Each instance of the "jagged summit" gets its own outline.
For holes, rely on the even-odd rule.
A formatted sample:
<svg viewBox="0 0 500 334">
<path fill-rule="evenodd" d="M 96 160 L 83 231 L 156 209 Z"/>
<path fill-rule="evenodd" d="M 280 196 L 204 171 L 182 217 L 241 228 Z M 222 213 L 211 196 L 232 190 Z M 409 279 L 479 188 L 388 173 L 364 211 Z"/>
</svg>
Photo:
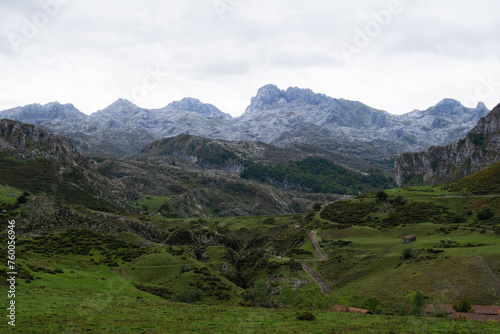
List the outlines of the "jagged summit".
<svg viewBox="0 0 500 334">
<path fill-rule="evenodd" d="M 9 119 L 31 124 L 43 126 L 50 124 L 60 124 L 76 122 L 80 122 L 88 116 L 80 111 L 71 104 L 62 104 L 58 102 L 52 102 L 43 105 L 39 104 L 32 104 L 22 107 L 17 107 L 0 112 L 0 118 Z"/>
<path fill-rule="evenodd" d="M 199 99 L 186 97 L 179 101 L 175 101 L 171 103 L 164 108 L 159 110 L 166 111 L 178 111 L 193 112 L 201 114 L 209 117 L 218 118 L 231 118 L 231 115 L 224 113 L 214 106 L 214 105 L 201 102 Z"/>
<path fill-rule="evenodd" d="M 269 84 L 260 88 L 257 93 L 256 96 L 251 99 L 251 103 L 247 108 L 245 112 L 250 114 L 273 109 L 278 109 L 289 103 L 300 103 L 314 105 L 319 105 L 333 99 L 325 95 L 316 93 L 310 89 L 306 89 L 295 87 L 288 87 L 287 90 L 282 90 L 273 84 Z"/>
<path fill-rule="evenodd" d="M 51 132 L 66 136 L 85 154 L 113 154 L 124 155 L 137 153 L 152 141 L 184 134 L 194 135 L 213 139 L 259 141 L 285 148 L 297 145 L 310 145 L 333 152 L 355 156 L 377 161 L 390 159 L 403 152 L 422 150 L 431 146 L 448 144 L 466 135 L 488 111 L 483 103 L 474 108 L 466 108 L 454 99 L 444 99 L 434 106 L 422 111 L 418 110 L 402 115 L 392 115 L 384 111 L 373 108 L 360 102 L 334 98 L 304 88 L 290 87 L 284 90 L 273 84 L 268 84 L 259 89 L 244 113 L 239 117 L 233 118 L 212 105 L 190 97 L 175 101 L 160 109 L 144 109 L 125 99 L 119 99 L 107 107 L 88 116 L 78 111 L 74 106 L 55 103 L 46 105 L 31 105 L 0 112 L 1 117 L 38 125 Z"/>
<path fill-rule="evenodd" d="M 478 123 L 475 128 L 471 131 L 472 133 L 483 134 L 483 135 L 496 133 L 496 132 L 500 131 L 500 104 L 498 104 L 492 111 L 488 113 L 488 115 L 480 119 Z"/>
</svg>

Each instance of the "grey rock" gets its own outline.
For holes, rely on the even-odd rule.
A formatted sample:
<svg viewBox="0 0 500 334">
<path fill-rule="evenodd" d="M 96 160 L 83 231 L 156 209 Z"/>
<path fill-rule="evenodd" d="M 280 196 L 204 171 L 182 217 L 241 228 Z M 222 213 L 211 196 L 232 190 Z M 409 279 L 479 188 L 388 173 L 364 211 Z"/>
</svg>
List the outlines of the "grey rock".
<svg viewBox="0 0 500 334">
<path fill-rule="evenodd" d="M 402 115 L 391 115 L 385 111 L 372 108 L 359 102 L 332 98 L 322 94 L 316 94 L 312 90 L 293 87 L 283 90 L 273 85 L 267 85 L 259 89 L 244 113 L 239 118 L 233 118 L 213 106 L 192 98 L 186 98 L 159 109 L 147 109 L 141 108 L 126 100 L 121 99 L 89 116 L 82 113 L 71 105 L 62 105 L 57 102 L 45 105 L 32 105 L 10 109 L 0 113 L 2 117 L 37 125 L 55 134 L 65 136 L 85 155 L 128 155 L 137 153 L 153 141 L 182 134 L 188 134 L 202 137 L 235 141 L 257 141 L 289 149 L 295 146 L 306 145 L 342 155 L 355 156 L 371 161 L 390 159 L 403 152 L 423 150 L 431 146 L 448 144 L 465 136 L 489 110 L 481 103 L 475 108 L 466 108 L 457 101 L 447 98 L 435 106 L 423 111 L 418 110 Z"/>
<path fill-rule="evenodd" d="M 397 157 L 395 161 L 395 169 L 396 181 L 399 186 L 418 184 L 434 184 L 451 181 L 470 175 L 481 170 L 494 163 L 500 161 L 500 104 L 485 117 L 481 118 L 476 126 L 463 138 L 445 146 L 433 146 L 424 152 L 408 153 L 403 154 Z M 478 109 L 485 110 L 484 105 L 478 105 Z"/>
</svg>

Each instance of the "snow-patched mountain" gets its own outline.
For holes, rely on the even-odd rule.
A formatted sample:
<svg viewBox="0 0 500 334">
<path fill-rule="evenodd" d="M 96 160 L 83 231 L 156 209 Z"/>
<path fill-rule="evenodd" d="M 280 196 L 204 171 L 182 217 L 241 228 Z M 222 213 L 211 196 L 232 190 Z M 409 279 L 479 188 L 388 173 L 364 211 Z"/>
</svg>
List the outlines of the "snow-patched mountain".
<svg viewBox="0 0 500 334">
<path fill-rule="evenodd" d="M 369 160 L 382 160 L 404 152 L 421 150 L 434 145 L 445 145 L 465 136 L 468 131 L 474 127 L 479 119 L 490 112 L 482 103 L 475 108 L 466 108 L 457 101 L 446 99 L 424 111 L 417 110 L 403 115 L 391 115 L 385 111 L 372 108 L 360 102 L 334 98 L 315 93 L 311 90 L 291 87 L 283 91 L 274 85 L 267 85 L 259 89 L 244 113 L 239 118 L 233 118 L 211 105 L 192 98 L 186 98 L 159 109 L 143 109 L 129 101 L 121 99 L 89 116 L 80 112 L 70 104 L 62 105 L 57 102 L 45 105 L 30 105 L 0 112 L 0 118 L 7 118 L 37 125 L 49 131 L 68 137 L 84 154 L 113 154 L 124 155 L 136 153 L 152 141 L 181 134 L 187 134 L 216 139 L 259 141 L 285 148 L 297 145 L 315 146 L 336 153 L 359 156 Z"/>
<path fill-rule="evenodd" d="M 267 85 L 260 89 L 245 112 L 235 123 L 236 130 L 234 137 L 257 140 L 281 146 L 294 142 L 319 142 L 323 146 L 351 151 L 357 148 L 366 152 L 368 147 L 388 155 L 408 151 L 413 151 L 441 143 L 449 143 L 464 136 L 477 122 L 482 117 L 488 114 L 489 110 L 481 103 L 475 108 L 466 108 L 457 101 L 448 98 L 423 112 L 418 110 L 402 115 L 391 115 L 385 111 L 374 109 L 359 102 L 332 98 L 322 94 L 315 94 L 310 89 L 289 88 L 285 91 L 273 85 Z M 343 143 L 343 148 L 337 146 Z"/>
<path fill-rule="evenodd" d="M 141 108 L 129 101 L 121 98 L 104 109 L 89 115 L 80 112 L 70 104 L 62 105 L 57 102 L 44 105 L 36 104 L 11 109 L 0 112 L 0 117 L 40 126 L 50 132 L 67 137 L 76 146 L 84 153 L 88 155 L 101 154 L 126 155 L 135 153 L 154 140 L 184 134 L 194 133 L 203 136 L 212 137 L 221 131 L 216 129 L 232 118 L 230 115 L 222 112 L 214 106 L 192 98 L 186 98 L 180 101 L 173 102 L 161 109 L 149 109 Z"/>
</svg>

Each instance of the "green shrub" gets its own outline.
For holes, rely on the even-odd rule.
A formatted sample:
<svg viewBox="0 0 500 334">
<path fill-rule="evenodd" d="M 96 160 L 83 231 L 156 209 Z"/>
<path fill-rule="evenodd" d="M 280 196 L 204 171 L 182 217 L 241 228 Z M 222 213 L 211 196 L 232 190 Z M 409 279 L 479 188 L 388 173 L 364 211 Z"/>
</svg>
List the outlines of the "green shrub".
<svg viewBox="0 0 500 334">
<path fill-rule="evenodd" d="M 430 310 L 430 314 L 432 317 L 445 318 L 443 317 L 448 317 L 450 314 L 446 309 L 445 307 L 441 306 L 435 306 Z"/>
<path fill-rule="evenodd" d="M 370 297 L 363 302 L 361 306 L 362 309 L 366 309 L 371 311 L 377 314 L 381 314 L 384 313 L 382 306 L 381 308 L 381 303 L 379 299 L 375 297 Z"/>
<path fill-rule="evenodd" d="M 27 197 L 23 195 L 19 196 L 17 199 L 17 203 L 22 204 L 27 203 Z"/>
<path fill-rule="evenodd" d="M 451 223 L 454 224 L 462 224 L 466 222 L 466 219 L 462 216 L 458 214 L 455 214 L 451 219 Z"/>
<path fill-rule="evenodd" d="M 456 312 L 471 312 L 472 310 L 472 306 L 471 304 L 465 296 L 458 302 L 451 305 Z"/>
<path fill-rule="evenodd" d="M 477 213 L 477 218 L 480 220 L 487 220 L 493 217 L 494 214 L 493 213 L 489 208 L 486 208 Z"/>
<path fill-rule="evenodd" d="M 384 201 L 387 200 L 388 196 L 388 194 L 383 190 L 379 190 L 376 194 L 376 199 L 380 201 Z"/>
<path fill-rule="evenodd" d="M 263 220 L 263 223 L 266 224 L 273 224 L 277 221 L 274 218 L 270 217 L 271 218 L 267 218 Z"/>
<path fill-rule="evenodd" d="M 408 248 L 404 250 L 402 254 L 402 258 L 404 259 L 408 259 L 412 257 L 413 256 L 412 253 L 412 249 Z"/>
<path fill-rule="evenodd" d="M 422 316 L 425 314 L 426 304 L 426 299 L 422 292 L 418 291 L 413 291 L 409 290 L 405 296 L 403 296 L 395 306 L 396 313 L 401 316 L 406 316 L 411 315 L 418 316 Z"/>
<path fill-rule="evenodd" d="M 412 314 L 416 316 L 423 316 L 425 315 L 426 307 L 426 301 L 425 297 L 423 293 L 417 290 L 413 298 L 412 309 Z"/>
<path fill-rule="evenodd" d="M 299 320 L 308 321 L 312 321 L 316 319 L 315 315 L 307 311 L 304 312 L 298 313 L 297 312 L 296 318 Z"/>
<path fill-rule="evenodd" d="M 397 196 L 394 200 L 394 204 L 397 205 L 404 205 L 405 203 L 405 201 L 403 197 L 401 196 Z"/>
<path fill-rule="evenodd" d="M 177 300 L 181 302 L 188 303 L 193 303 L 198 301 L 202 301 L 203 295 L 202 291 L 197 289 L 195 290 L 191 290 L 182 292 L 177 295 Z"/>
</svg>

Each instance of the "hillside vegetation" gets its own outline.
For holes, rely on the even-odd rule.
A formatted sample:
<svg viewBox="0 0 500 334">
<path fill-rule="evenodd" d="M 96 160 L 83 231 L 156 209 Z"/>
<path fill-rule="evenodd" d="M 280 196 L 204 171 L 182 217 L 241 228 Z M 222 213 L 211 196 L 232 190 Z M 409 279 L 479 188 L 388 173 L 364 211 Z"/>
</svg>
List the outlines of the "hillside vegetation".
<svg viewBox="0 0 500 334">
<path fill-rule="evenodd" d="M 339 200 L 339 195 L 310 193 L 276 187 L 276 178 L 283 177 L 284 184 L 293 180 L 318 185 L 348 186 L 353 193 L 388 180 L 373 170 L 370 176 L 353 173 L 321 158 L 309 158 L 284 165 L 259 165 L 270 184 L 250 181 L 224 170 L 203 170 L 188 163 L 180 166 L 152 160 L 83 159 L 68 142 L 51 136 L 34 127 L 3 121 L 8 136 L 0 141 L 3 147 L 0 158 L 0 254 L 8 254 L 8 221 L 15 221 L 17 329 L 29 332 L 106 332 L 126 329 L 130 332 L 332 332 L 393 331 L 467 332 L 492 333 L 499 329 L 496 323 L 473 324 L 445 319 L 424 318 L 426 303 L 451 304 L 465 298 L 475 304 L 500 305 L 500 197 L 496 190 L 498 169 L 496 165 L 467 179 L 446 185 L 371 191 L 350 200 Z M 366 309 L 379 314 L 373 317 L 329 312 L 335 304 Z M 8 289 L 8 269 L 6 260 L 0 264 L 0 287 Z M 402 245 L 401 238 L 411 234 L 418 236 L 415 242 Z M 310 210 L 306 213 L 269 214 Z M 1 323 L 0 331 L 7 332 L 6 323 Z M 49 150 L 58 153 L 50 158 Z"/>
<path fill-rule="evenodd" d="M 260 322 L 259 332 L 283 332 L 287 329 L 331 332 L 340 324 L 353 331 L 371 328 L 383 333 L 382 323 L 389 324 L 396 332 L 407 326 L 415 329 L 423 325 L 433 331 L 467 331 L 471 324 L 434 319 L 401 318 L 369 317 L 327 312 L 335 304 L 366 308 L 369 300 L 378 300 L 377 312 L 391 314 L 404 304 L 409 290 L 422 292 L 428 303 L 454 303 L 464 296 L 475 304 L 498 304 L 500 300 L 499 260 L 500 232 L 498 196 L 468 196 L 436 187 L 428 187 L 387 190 L 388 199 L 380 200 L 376 193 L 370 193 L 353 200 L 334 203 L 321 211 L 295 215 L 198 219 L 185 220 L 159 217 L 105 215 L 82 208 L 61 206 L 42 196 L 28 195 L 26 203 L 17 203 L 24 191 L 0 186 L 0 202 L 9 217 L 14 217 L 18 223 L 19 302 L 31 317 L 19 314 L 19 325 L 29 329 L 72 332 L 80 325 L 95 331 L 111 330 L 129 322 L 132 331 L 159 331 L 167 325 L 182 330 L 233 332 L 238 328 L 256 328 L 256 317 Z M 328 283 L 333 292 L 323 295 L 318 284 L 292 259 L 302 259 Z M 320 246 L 327 256 L 327 260 L 319 260 L 309 239 L 310 229 L 316 229 Z M 317 320 L 308 325 L 294 318 L 298 310 L 307 310 L 316 314 Z M 46 215 L 45 222 L 34 223 L 22 217 L 31 217 L 42 208 L 49 209 L 54 215 Z M 474 324 L 476 332 L 494 333 L 496 324 Z M 416 233 L 417 241 L 407 245 L 401 244 L 400 237 Z M 478 219 L 477 214 L 488 206 L 494 215 L 486 220 Z M 6 234 L 2 234 L 0 252 L 6 252 Z M 264 307 L 274 309 L 264 317 L 261 309 L 252 307 Z M 207 313 L 202 315 L 182 314 L 181 310 Z M 126 319 L 137 318 L 150 319 L 131 322 Z M 357 219 L 344 220 L 355 212 Z M 58 314 L 48 321 L 46 316 Z M 39 236 L 31 238 L 30 231 Z M 403 255 L 408 248 L 410 256 Z M 59 222 L 50 226 L 50 221 Z"/>
<path fill-rule="evenodd" d="M 319 193 L 330 193 L 356 195 L 360 192 L 363 192 L 377 188 L 389 187 L 393 182 L 389 177 L 384 176 L 380 170 L 369 169 L 367 173 L 354 172 L 323 158 L 317 157 L 310 157 L 299 161 L 293 162 L 288 165 L 280 164 L 273 166 L 260 163 L 248 163 L 240 174 L 242 178 L 249 179 L 256 179 L 282 185 L 294 186 L 314 192 Z"/>
<path fill-rule="evenodd" d="M 500 194 L 500 162 L 487 167 L 483 170 L 472 175 L 459 180 L 450 184 L 449 184 L 447 188 L 453 191 L 467 190 L 474 194 Z"/>
</svg>

